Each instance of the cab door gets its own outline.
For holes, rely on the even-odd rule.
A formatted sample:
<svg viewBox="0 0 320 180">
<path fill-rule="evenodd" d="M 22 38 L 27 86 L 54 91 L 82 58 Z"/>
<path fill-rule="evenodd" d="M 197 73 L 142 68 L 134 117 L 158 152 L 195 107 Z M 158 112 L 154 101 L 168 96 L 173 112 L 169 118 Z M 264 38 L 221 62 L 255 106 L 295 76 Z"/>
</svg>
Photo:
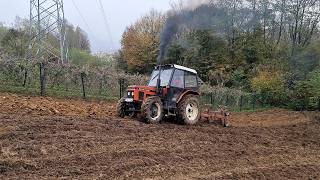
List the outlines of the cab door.
<svg viewBox="0 0 320 180">
<path fill-rule="evenodd" d="M 186 90 L 190 90 L 196 92 L 200 91 L 199 90 L 199 83 L 198 76 L 196 74 L 189 72 L 185 72 L 184 76 L 185 80 L 184 78 L 185 82 L 185 88 Z"/>
<path fill-rule="evenodd" d="M 184 91 L 185 87 L 185 73 L 183 70 L 175 69 L 175 70 L 172 77 L 170 84 L 170 88 L 166 99 L 168 108 L 170 109 L 172 108 L 176 108 L 177 101 L 181 95 Z"/>
</svg>

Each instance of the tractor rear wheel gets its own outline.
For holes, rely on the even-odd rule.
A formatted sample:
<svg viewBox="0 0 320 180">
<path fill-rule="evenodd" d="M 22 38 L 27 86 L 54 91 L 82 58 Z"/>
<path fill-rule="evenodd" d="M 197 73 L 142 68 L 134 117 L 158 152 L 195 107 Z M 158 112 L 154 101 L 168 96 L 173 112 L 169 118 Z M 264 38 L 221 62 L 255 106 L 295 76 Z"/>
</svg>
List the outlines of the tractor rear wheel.
<svg viewBox="0 0 320 180">
<path fill-rule="evenodd" d="M 160 122 L 162 119 L 164 115 L 163 109 L 163 105 L 161 99 L 158 97 L 148 97 L 143 103 L 141 109 L 142 117 L 145 118 L 146 122 L 151 124 L 155 124 Z"/>
<path fill-rule="evenodd" d="M 125 102 L 125 98 L 122 98 L 118 101 L 116 109 L 117 113 L 117 116 L 123 118 L 125 117 L 125 105 L 126 107 Z"/>
<path fill-rule="evenodd" d="M 177 112 L 178 118 L 182 120 L 184 124 L 189 125 L 193 125 L 197 123 L 199 121 L 200 117 L 200 109 L 199 102 L 198 98 L 194 95 L 186 95 L 178 104 Z"/>
</svg>

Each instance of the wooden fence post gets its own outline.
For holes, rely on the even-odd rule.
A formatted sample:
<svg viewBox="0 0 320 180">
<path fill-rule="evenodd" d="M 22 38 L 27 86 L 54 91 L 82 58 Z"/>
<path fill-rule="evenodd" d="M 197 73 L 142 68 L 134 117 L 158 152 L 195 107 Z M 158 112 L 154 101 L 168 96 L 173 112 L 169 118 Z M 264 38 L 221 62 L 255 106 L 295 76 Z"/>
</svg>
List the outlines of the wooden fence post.
<svg viewBox="0 0 320 180">
<path fill-rule="evenodd" d="M 212 108 L 214 108 L 214 96 L 212 91 L 210 94 L 210 99 Z"/>
<path fill-rule="evenodd" d="M 320 111 L 320 96 L 318 99 L 318 111 Z"/>
<path fill-rule="evenodd" d="M 124 84 L 124 79 L 120 78 L 122 79 L 119 79 L 119 87 L 120 91 L 119 94 L 119 98 L 120 100 L 123 96 Z"/>
<path fill-rule="evenodd" d="M 243 95 L 241 95 L 240 100 L 240 113 L 243 109 Z"/>
<path fill-rule="evenodd" d="M 23 87 L 25 87 L 27 82 L 28 72 L 28 70 L 25 66 L 24 68 L 24 74 Z"/>
<path fill-rule="evenodd" d="M 86 95 L 85 86 L 85 82 L 84 77 L 85 79 L 85 74 L 83 71 L 81 74 L 81 82 L 82 86 L 83 98 L 86 99 Z"/>
<path fill-rule="evenodd" d="M 256 99 L 255 95 L 255 93 L 252 98 L 253 103 L 252 101 L 253 111 L 255 110 L 255 104 L 256 100 L 255 97 Z"/>
<path fill-rule="evenodd" d="M 228 106 L 229 100 L 229 96 L 228 94 L 226 98 L 226 102 L 225 106 Z"/>
<path fill-rule="evenodd" d="M 40 80 L 40 95 L 43 96 L 45 95 L 46 91 L 46 68 L 44 63 L 42 62 L 39 63 L 39 68 L 40 74 L 39 72 L 40 78 L 39 76 Z"/>
</svg>

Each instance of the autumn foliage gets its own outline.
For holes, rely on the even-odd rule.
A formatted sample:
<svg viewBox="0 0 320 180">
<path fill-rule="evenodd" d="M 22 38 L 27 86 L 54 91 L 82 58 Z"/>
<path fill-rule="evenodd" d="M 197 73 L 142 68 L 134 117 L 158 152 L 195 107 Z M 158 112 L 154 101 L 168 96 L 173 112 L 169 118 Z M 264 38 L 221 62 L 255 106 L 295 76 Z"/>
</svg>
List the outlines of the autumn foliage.
<svg viewBox="0 0 320 180">
<path fill-rule="evenodd" d="M 162 14 L 152 10 L 149 14 L 143 17 L 138 21 L 134 24 L 128 27 L 125 31 L 121 42 L 123 51 L 122 53 L 128 67 L 128 70 L 132 72 L 147 73 L 152 67 L 156 65 L 156 60 L 159 52 L 158 48 L 160 43 L 160 39 L 159 35 L 162 30 L 162 27 L 164 23 L 164 17 Z"/>
</svg>

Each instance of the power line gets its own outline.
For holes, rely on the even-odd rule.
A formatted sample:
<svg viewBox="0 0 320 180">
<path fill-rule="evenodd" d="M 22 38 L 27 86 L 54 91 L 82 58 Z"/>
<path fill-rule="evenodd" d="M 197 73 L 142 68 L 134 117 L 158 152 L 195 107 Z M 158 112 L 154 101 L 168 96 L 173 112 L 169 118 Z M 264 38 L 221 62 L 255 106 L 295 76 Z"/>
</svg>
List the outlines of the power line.
<svg viewBox="0 0 320 180">
<path fill-rule="evenodd" d="M 87 28 L 90 33 L 91 35 L 92 33 L 92 37 L 93 35 L 96 40 L 98 38 L 95 38 L 94 34 L 87 22 L 82 14 L 80 10 L 76 4 L 74 0 L 72 0 L 72 2 L 77 11 L 85 25 L 86 25 Z"/>
<path fill-rule="evenodd" d="M 111 44 L 113 45 L 114 43 L 111 33 L 109 25 L 106 14 L 105 10 L 101 1 L 102 0 L 97 0 L 97 3 L 101 11 L 103 18 L 104 22 L 108 35 L 110 39 Z"/>
</svg>

